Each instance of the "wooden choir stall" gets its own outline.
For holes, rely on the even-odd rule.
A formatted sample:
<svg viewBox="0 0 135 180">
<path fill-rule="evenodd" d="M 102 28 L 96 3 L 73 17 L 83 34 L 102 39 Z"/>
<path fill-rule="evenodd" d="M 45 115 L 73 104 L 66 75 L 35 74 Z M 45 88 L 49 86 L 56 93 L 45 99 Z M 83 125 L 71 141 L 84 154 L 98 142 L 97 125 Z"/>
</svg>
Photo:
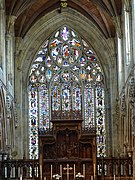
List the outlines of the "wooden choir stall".
<svg viewBox="0 0 135 180">
<path fill-rule="evenodd" d="M 39 130 L 39 138 L 40 150 L 39 154 L 40 168 L 40 175 L 41 179 L 47 180 L 51 180 L 57 173 L 62 180 L 72 180 L 76 179 L 77 173 L 81 174 L 84 178 L 82 179 L 88 180 L 92 180 L 96 179 L 96 132 L 94 127 L 82 127 L 83 122 L 81 112 L 57 112 L 52 112 L 52 123 L 53 125 L 51 129 L 45 129 Z"/>
</svg>

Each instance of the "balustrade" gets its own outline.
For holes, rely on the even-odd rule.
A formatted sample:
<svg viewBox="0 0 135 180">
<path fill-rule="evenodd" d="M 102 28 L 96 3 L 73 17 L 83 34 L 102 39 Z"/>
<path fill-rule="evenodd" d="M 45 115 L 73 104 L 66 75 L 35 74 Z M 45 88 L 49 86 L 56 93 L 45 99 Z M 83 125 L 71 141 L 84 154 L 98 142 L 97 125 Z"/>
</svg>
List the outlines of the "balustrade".
<svg viewBox="0 0 135 180">
<path fill-rule="evenodd" d="M 0 179 L 16 179 L 20 178 L 19 179 L 23 178 L 28 179 L 32 179 L 34 178 L 35 180 L 38 179 L 39 175 L 39 165 L 38 160 L 30 160 L 20 159 L 18 160 L 4 160 L 0 162 L 0 166 L 1 170 Z"/>
<path fill-rule="evenodd" d="M 132 158 L 128 157 L 114 158 L 116 157 L 108 157 L 104 158 L 97 158 L 97 173 L 96 173 L 99 180 L 101 179 L 103 180 L 104 179 L 108 180 L 109 179 L 118 179 L 119 177 L 124 180 L 129 179 L 133 179 L 133 165 Z M 0 179 L 22 179 L 20 178 L 27 179 L 39 179 L 40 176 L 39 171 L 39 161 L 37 160 L 28 160 L 24 159 L 14 160 L 9 160 L 1 159 L 0 164 Z"/>
<path fill-rule="evenodd" d="M 114 179 L 118 178 L 116 177 L 121 177 L 123 179 L 132 179 L 133 171 L 133 169 L 132 164 L 133 166 L 132 158 L 128 157 L 123 157 L 117 158 L 113 157 L 109 158 L 105 157 L 107 158 L 97 158 L 97 175 L 99 178 L 97 179 L 106 179 L 112 177 Z"/>
</svg>

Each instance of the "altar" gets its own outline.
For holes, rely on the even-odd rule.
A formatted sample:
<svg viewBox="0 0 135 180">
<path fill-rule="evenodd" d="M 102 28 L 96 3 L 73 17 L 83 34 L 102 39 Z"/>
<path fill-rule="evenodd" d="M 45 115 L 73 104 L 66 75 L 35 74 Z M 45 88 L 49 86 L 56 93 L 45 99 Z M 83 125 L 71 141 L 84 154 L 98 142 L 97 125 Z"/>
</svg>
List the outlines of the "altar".
<svg viewBox="0 0 135 180">
<path fill-rule="evenodd" d="M 40 153 L 39 151 L 40 167 L 40 174 L 42 175 L 42 179 L 47 180 L 51 180 L 55 174 L 56 174 L 60 175 L 61 179 L 64 180 L 74 180 L 77 174 L 79 173 L 83 175 L 84 179 L 91 180 L 94 176 L 96 179 L 96 132 L 94 127 L 87 127 L 83 128 L 82 124 L 83 122 L 81 114 L 79 112 L 76 114 L 73 112 L 69 114 L 63 113 L 63 116 L 58 116 L 54 113 L 52 116 L 52 121 L 53 125 L 52 129 L 44 130 L 40 130 L 39 135 Z"/>
</svg>

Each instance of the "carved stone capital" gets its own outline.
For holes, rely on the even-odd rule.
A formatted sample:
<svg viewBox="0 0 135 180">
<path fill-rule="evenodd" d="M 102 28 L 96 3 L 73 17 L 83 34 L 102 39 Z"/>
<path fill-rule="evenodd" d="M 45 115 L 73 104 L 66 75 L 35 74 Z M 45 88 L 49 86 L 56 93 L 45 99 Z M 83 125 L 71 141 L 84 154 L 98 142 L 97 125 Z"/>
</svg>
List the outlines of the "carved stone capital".
<svg viewBox="0 0 135 180">
<path fill-rule="evenodd" d="M 124 5 L 124 10 L 127 12 L 131 12 L 131 8 L 129 0 L 125 0 Z"/>
<path fill-rule="evenodd" d="M 6 30 L 7 34 L 8 34 L 12 35 L 14 32 L 14 26 L 16 18 L 16 16 L 10 16 L 12 15 L 8 16 L 7 17 L 7 32 Z"/>
</svg>

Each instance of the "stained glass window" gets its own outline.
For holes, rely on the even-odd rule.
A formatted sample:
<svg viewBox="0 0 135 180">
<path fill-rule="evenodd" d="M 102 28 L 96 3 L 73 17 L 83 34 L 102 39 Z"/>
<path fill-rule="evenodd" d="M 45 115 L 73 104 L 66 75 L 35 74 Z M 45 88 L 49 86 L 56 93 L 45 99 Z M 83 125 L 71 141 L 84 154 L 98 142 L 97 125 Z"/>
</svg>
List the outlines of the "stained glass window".
<svg viewBox="0 0 135 180">
<path fill-rule="evenodd" d="M 95 53 L 90 47 L 85 40 L 84 40 L 74 31 L 68 27 L 64 26 L 57 31 L 43 44 L 32 63 L 30 70 L 29 77 L 29 131 L 30 135 L 29 144 L 30 159 L 38 159 L 38 129 L 41 128 L 45 130 L 52 127 L 51 121 L 51 111 L 83 111 L 82 116 L 84 121 L 83 125 L 86 127 L 95 127 L 97 134 L 97 157 L 102 156 L 102 157 L 106 155 L 106 144 L 105 118 L 104 95 L 104 78 L 101 66 Z"/>
</svg>

